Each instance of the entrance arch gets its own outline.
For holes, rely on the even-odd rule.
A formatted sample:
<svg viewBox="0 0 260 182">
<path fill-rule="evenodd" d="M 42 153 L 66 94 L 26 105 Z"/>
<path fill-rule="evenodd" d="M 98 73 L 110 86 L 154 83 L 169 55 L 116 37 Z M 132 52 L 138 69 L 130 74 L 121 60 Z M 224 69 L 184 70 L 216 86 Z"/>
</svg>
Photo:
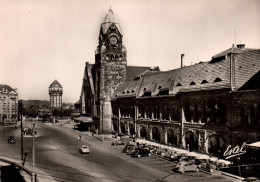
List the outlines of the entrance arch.
<svg viewBox="0 0 260 182">
<path fill-rule="evenodd" d="M 126 134 L 126 130 L 125 125 L 124 123 L 120 123 L 121 131 L 122 133 Z"/>
<path fill-rule="evenodd" d="M 160 142 L 160 132 L 158 128 L 157 127 L 153 127 L 152 130 L 152 140 L 157 141 L 155 142 Z"/>
<path fill-rule="evenodd" d="M 169 129 L 167 133 L 168 143 L 173 145 L 176 146 L 177 146 L 178 141 L 177 136 L 174 132 L 173 129 Z"/>
<path fill-rule="evenodd" d="M 134 125 L 131 123 L 129 125 L 129 129 L 130 135 L 134 135 L 135 133 Z"/>
<path fill-rule="evenodd" d="M 222 157 L 224 152 L 226 148 L 226 146 L 224 140 L 220 137 L 216 135 L 215 135 L 208 137 L 208 153 L 212 154 L 218 157 Z"/>
<path fill-rule="evenodd" d="M 198 141 L 197 137 L 193 132 L 189 131 L 187 133 L 186 131 L 185 138 L 186 147 L 189 147 L 189 150 L 192 151 L 198 151 Z"/>
<path fill-rule="evenodd" d="M 145 127 L 144 126 L 140 126 L 140 136 L 141 138 L 145 138 L 146 140 L 147 136 L 147 132 Z"/>
</svg>

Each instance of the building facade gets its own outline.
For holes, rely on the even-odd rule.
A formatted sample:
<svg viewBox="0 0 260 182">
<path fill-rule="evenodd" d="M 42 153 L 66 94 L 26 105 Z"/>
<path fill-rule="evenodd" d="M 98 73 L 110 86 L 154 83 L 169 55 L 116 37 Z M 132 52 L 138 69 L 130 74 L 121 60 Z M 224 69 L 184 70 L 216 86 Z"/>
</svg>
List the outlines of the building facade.
<svg viewBox="0 0 260 182">
<path fill-rule="evenodd" d="M 60 83 L 56 80 L 55 80 L 50 84 L 49 88 L 50 104 L 50 108 L 53 109 L 58 109 L 62 107 L 62 99 L 63 89 Z"/>
<path fill-rule="evenodd" d="M 81 113 L 92 115 L 95 129 L 104 129 L 108 132 L 114 131 L 131 135 L 136 135 L 141 138 L 192 150 L 221 156 L 228 145 L 237 146 L 244 142 L 249 143 L 260 140 L 260 50 L 246 48 L 244 44 L 235 45 L 217 54 L 209 62 L 201 62 L 197 64 L 168 71 L 161 71 L 157 68 L 127 66 L 126 51 L 122 43 L 122 34 L 120 28 L 115 19 L 112 10 L 110 10 L 101 26 L 98 48 L 96 52 L 96 58 L 94 66 L 86 62 L 81 95 Z"/>
<path fill-rule="evenodd" d="M 15 120 L 19 119 L 18 118 L 18 94 L 15 89 L 12 88 L 8 85 L 4 85 L 0 84 L 0 122 Z"/>
</svg>

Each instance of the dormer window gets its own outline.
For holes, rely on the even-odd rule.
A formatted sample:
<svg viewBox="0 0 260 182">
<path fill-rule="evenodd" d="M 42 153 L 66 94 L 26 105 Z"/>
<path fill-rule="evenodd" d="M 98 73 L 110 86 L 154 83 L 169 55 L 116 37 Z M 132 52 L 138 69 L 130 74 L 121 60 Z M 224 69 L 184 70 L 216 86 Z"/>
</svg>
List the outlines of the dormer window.
<svg viewBox="0 0 260 182">
<path fill-rule="evenodd" d="M 130 93 L 128 90 L 127 93 Z"/>
<path fill-rule="evenodd" d="M 196 85 L 196 83 L 192 81 L 190 84 L 191 85 Z"/>
<path fill-rule="evenodd" d="M 159 86 L 158 85 L 158 89 L 161 89 L 163 87 Z"/>
<path fill-rule="evenodd" d="M 208 83 L 208 81 L 206 80 L 204 80 L 200 83 L 203 84 Z"/>
<path fill-rule="evenodd" d="M 167 90 L 160 90 L 158 94 L 159 95 L 169 95 L 169 89 L 165 89 Z"/>
<path fill-rule="evenodd" d="M 132 94 L 133 93 L 136 91 L 132 90 Z"/>
<path fill-rule="evenodd" d="M 146 88 L 144 88 L 143 91 L 146 91 Z"/>
<path fill-rule="evenodd" d="M 177 85 L 178 86 L 182 86 L 179 82 Z"/>
<path fill-rule="evenodd" d="M 123 91 L 123 94 L 125 94 L 125 91 Z"/>
<path fill-rule="evenodd" d="M 218 76 L 214 81 L 214 82 L 218 82 L 222 81 L 222 78 L 221 80 Z"/>
<path fill-rule="evenodd" d="M 142 96 L 146 97 L 151 96 L 151 91 L 147 91 L 149 92 L 144 92 L 144 95 Z"/>
</svg>

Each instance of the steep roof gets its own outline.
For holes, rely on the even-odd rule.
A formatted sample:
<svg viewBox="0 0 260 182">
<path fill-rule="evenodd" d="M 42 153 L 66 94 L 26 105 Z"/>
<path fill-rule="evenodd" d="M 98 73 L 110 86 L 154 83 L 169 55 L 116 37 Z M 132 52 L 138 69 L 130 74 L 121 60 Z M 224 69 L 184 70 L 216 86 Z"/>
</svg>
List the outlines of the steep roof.
<svg viewBox="0 0 260 182">
<path fill-rule="evenodd" d="M 164 94 L 169 95 L 174 95 L 178 93 L 185 92 L 189 92 L 207 90 L 227 89 L 231 89 L 230 74 L 231 76 L 230 67 L 230 56 L 225 56 L 221 61 L 211 62 L 213 61 L 206 62 L 202 62 L 198 64 L 193 65 L 168 71 L 159 71 L 155 72 L 147 71 L 143 72 L 142 77 L 138 80 L 134 80 L 132 76 L 132 80 L 128 80 L 119 87 L 116 91 L 114 95 L 116 97 L 128 97 L 159 96 Z M 244 85 L 244 88 L 248 88 L 249 83 L 251 85 L 253 84 L 250 82 L 259 82 L 260 58 L 260 50 L 252 49 L 248 49 L 246 50 L 236 51 L 235 57 L 235 72 L 234 70 L 235 78 L 235 91 Z M 225 51 L 218 55 L 223 55 L 227 53 L 230 49 Z"/>
<path fill-rule="evenodd" d="M 58 87 L 62 87 L 60 83 L 56 80 L 54 80 L 50 85 L 49 87 L 53 87 L 57 86 Z"/>
<path fill-rule="evenodd" d="M 137 76 L 143 73 L 143 74 L 148 70 L 150 70 L 150 67 L 145 67 L 131 66 L 127 66 L 126 69 L 126 81 L 134 80 Z"/>
</svg>

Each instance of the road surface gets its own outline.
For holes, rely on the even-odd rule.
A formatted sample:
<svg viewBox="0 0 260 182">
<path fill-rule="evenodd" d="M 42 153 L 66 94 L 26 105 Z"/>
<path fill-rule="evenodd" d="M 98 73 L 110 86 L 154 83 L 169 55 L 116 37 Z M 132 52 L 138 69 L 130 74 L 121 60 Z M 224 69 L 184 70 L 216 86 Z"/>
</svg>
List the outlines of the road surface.
<svg viewBox="0 0 260 182">
<path fill-rule="evenodd" d="M 182 174 L 173 172 L 172 173 L 173 163 L 155 156 L 139 158 L 133 158 L 121 152 L 124 146 L 111 146 L 110 142 L 102 142 L 91 136 L 82 134 L 81 141 L 78 141 L 78 132 L 60 125 L 61 124 L 44 124 L 37 120 L 36 124 L 36 128 L 38 135 L 35 140 L 36 162 L 36 172 L 40 181 L 47 181 L 82 182 L 86 181 L 89 182 L 130 181 L 136 182 L 159 181 L 174 181 L 178 182 L 185 181 L 197 181 L 201 182 L 206 181 L 231 181 L 224 178 L 213 176 L 199 172 L 199 173 L 194 172 Z M 0 152 L 0 156 L 6 156 L 18 159 L 21 159 L 20 148 L 20 129 L 17 129 L 13 126 L 6 126 L 4 127 L 0 127 L 0 144 L 1 148 Z M 25 164 L 30 170 L 32 166 L 31 160 L 32 142 L 32 137 L 24 137 L 24 152 L 28 153 Z M 83 154 L 79 153 L 79 146 L 83 144 L 89 146 L 90 150 L 90 154 Z M 12 134 L 17 140 L 17 144 L 8 144 L 6 138 Z M 31 127 L 31 122 L 26 121 L 25 124 Z"/>
</svg>

